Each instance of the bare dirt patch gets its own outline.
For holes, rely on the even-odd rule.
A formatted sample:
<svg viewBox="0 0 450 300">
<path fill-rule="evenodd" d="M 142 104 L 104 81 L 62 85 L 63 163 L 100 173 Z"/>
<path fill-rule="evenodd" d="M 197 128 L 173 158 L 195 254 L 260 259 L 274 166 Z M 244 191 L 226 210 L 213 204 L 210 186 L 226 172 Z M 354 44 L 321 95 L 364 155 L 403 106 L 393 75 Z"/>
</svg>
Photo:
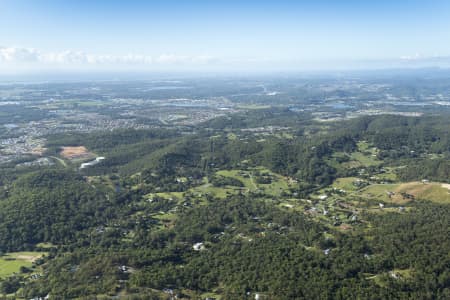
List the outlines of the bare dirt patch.
<svg viewBox="0 0 450 300">
<path fill-rule="evenodd" d="M 68 146 L 66 147 L 62 147 L 62 151 L 60 153 L 61 156 L 67 159 L 73 159 L 88 158 L 93 156 L 93 154 L 88 151 L 86 147 L 82 146 Z"/>
<path fill-rule="evenodd" d="M 26 261 L 33 262 L 40 258 L 41 256 L 42 258 L 42 254 L 38 254 L 40 255 L 17 255 L 16 258 L 17 259 Z"/>
<path fill-rule="evenodd" d="M 348 224 L 341 224 L 339 227 L 340 230 L 345 231 L 352 229 L 352 226 Z"/>
<path fill-rule="evenodd" d="M 443 183 L 442 185 L 441 183 L 441 187 L 445 188 L 449 190 L 450 190 L 450 184 Z"/>
</svg>

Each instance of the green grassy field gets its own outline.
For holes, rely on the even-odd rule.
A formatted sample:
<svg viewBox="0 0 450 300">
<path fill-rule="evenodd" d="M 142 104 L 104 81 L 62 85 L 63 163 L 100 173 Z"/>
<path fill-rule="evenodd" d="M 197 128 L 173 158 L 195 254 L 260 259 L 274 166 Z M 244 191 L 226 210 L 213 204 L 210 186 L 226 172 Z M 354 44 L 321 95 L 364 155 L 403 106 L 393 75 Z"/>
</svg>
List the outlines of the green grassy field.
<svg viewBox="0 0 450 300">
<path fill-rule="evenodd" d="M 424 200 L 428 200 L 437 203 L 450 203 L 450 190 L 445 184 L 439 183 L 432 183 L 424 184 L 420 182 L 411 182 L 402 184 L 397 188 L 396 192 L 405 192 L 414 195 L 416 199 Z"/>
<path fill-rule="evenodd" d="M 43 252 L 11 252 L 13 253 L 8 253 L 0 257 L 0 278 L 4 278 L 12 275 L 15 273 L 19 273 L 21 266 L 27 267 L 31 267 L 33 262 L 37 259 L 41 257 L 47 253 Z"/>
<path fill-rule="evenodd" d="M 252 190 L 256 190 L 258 188 L 257 187 L 252 177 L 251 178 L 251 173 L 247 171 L 235 170 L 222 170 L 217 172 L 217 174 L 222 176 L 235 178 L 235 179 L 239 180 L 244 184 L 246 189 Z"/>
<path fill-rule="evenodd" d="M 257 167 L 252 170 L 248 171 L 236 170 L 226 170 L 218 171 L 217 174 L 222 176 L 231 177 L 240 180 L 244 184 L 246 189 L 253 192 L 258 190 L 262 191 L 266 194 L 272 196 L 278 197 L 284 192 L 289 191 L 289 185 L 286 178 L 278 174 L 276 174 L 263 167 Z M 259 172 L 260 174 L 264 174 L 272 177 L 271 183 L 265 184 L 256 183 L 255 172 Z"/>
<path fill-rule="evenodd" d="M 383 162 L 370 155 L 365 155 L 364 153 L 360 152 L 352 152 L 350 156 L 352 160 L 354 160 L 358 162 L 362 165 L 367 167 L 372 166 L 380 165 Z"/>
<path fill-rule="evenodd" d="M 332 185 L 334 187 L 338 189 L 342 189 L 346 191 L 353 191 L 357 190 L 357 188 L 353 183 L 359 178 L 353 177 L 346 177 L 342 178 L 339 178 L 334 181 Z"/>
<path fill-rule="evenodd" d="M 388 171 L 390 172 L 383 173 L 376 175 L 379 179 L 384 180 L 386 180 L 397 181 L 398 179 L 397 175 L 392 171 Z"/>
<path fill-rule="evenodd" d="M 400 203 L 398 204 L 409 202 L 409 200 L 403 198 L 401 193 L 405 193 L 413 195 L 415 199 L 423 200 L 427 200 L 438 203 L 450 203 L 450 190 L 441 183 L 432 183 L 424 184 L 420 182 L 406 182 L 408 183 L 394 184 L 374 184 L 367 187 L 358 192 L 359 195 L 366 198 L 379 200 L 385 202 Z M 395 194 L 390 197 L 388 196 L 388 192 L 392 192 Z"/>
<path fill-rule="evenodd" d="M 372 147 L 365 141 L 361 141 L 357 143 L 358 151 L 352 152 L 350 156 L 351 161 L 345 163 L 342 165 L 349 167 L 359 167 L 363 166 L 366 167 L 380 165 L 383 161 L 378 160 L 375 155 L 377 154 L 378 150 Z"/>
<path fill-rule="evenodd" d="M 273 180 L 272 183 L 268 184 L 259 184 L 260 189 L 264 191 L 267 195 L 275 196 L 276 197 L 281 196 L 282 193 L 285 192 L 289 191 L 289 186 L 285 179 L 284 178 L 280 178 L 277 176 L 275 176 L 277 180 Z"/>
<path fill-rule="evenodd" d="M 169 200 L 179 200 L 183 198 L 183 192 L 162 192 L 158 193 L 151 193 L 146 195 L 145 197 L 150 198 L 151 198 L 154 196 L 155 196 Z"/>
<path fill-rule="evenodd" d="M 224 197 L 225 199 L 229 192 L 229 194 L 237 194 L 239 190 L 237 188 L 215 187 L 211 184 L 205 184 L 203 185 L 190 190 L 196 194 L 200 194 L 204 195 L 205 194 L 209 194 L 215 197 L 223 199 Z"/>
<path fill-rule="evenodd" d="M 357 144 L 358 150 L 361 151 L 365 151 L 369 150 L 370 145 L 369 144 L 367 141 L 359 141 Z"/>
<path fill-rule="evenodd" d="M 390 202 L 391 200 L 388 195 L 388 192 L 394 192 L 395 190 L 399 185 L 397 184 L 375 184 L 368 186 L 359 191 L 358 194 L 359 195 L 365 198 L 378 200 L 386 202 Z"/>
<path fill-rule="evenodd" d="M 53 244 L 48 242 L 47 243 L 43 242 L 41 243 L 39 243 L 35 246 L 38 247 L 39 247 L 43 249 L 49 249 L 57 246 Z"/>
</svg>

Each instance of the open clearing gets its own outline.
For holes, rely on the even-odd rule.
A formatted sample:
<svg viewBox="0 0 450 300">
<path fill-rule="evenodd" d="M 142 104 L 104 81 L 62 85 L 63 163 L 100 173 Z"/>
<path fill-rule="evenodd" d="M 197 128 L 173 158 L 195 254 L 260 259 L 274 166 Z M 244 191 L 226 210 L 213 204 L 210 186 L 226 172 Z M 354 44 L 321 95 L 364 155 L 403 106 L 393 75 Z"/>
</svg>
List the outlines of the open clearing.
<svg viewBox="0 0 450 300">
<path fill-rule="evenodd" d="M 340 177 L 342 178 L 338 178 L 334 181 L 333 186 L 334 187 L 338 189 L 342 189 L 346 191 L 353 191 L 357 190 L 357 188 L 353 183 L 357 181 L 359 179 L 356 177 Z"/>
<path fill-rule="evenodd" d="M 409 183 L 402 184 L 395 190 L 398 192 L 405 192 L 414 195 L 416 199 L 427 200 L 439 203 L 450 203 L 450 189 L 446 188 L 446 184 L 436 183 L 427 183 L 425 184 L 421 182 L 411 182 Z"/>
<path fill-rule="evenodd" d="M 191 188 L 185 192 L 170 192 L 150 193 L 144 196 L 146 199 L 150 199 L 156 196 L 170 200 L 178 201 L 183 200 L 185 194 L 190 195 L 199 200 L 206 200 L 205 196 L 208 195 L 218 198 L 223 199 L 230 195 L 235 195 L 241 193 L 245 194 L 251 192 L 264 192 L 265 195 L 269 195 L 273 197 L 278 197 L 285 193 L 289 193 L 289 189 L 290 185 L 289 180 L 281 175 L 274 173 L 263 167 L 259 167 L 248 170 L 241 170 L 237 169 L 231 170 L 221 170 L 215 173 L 220 176 L 233 178 L 242 182 L 244 186 L 240 187 L 227 185 L 218 187 L 209 182 L 207 176 L 203 180 L 203 184 Z M 267 176 L 271 178 L 270 182 L 266 183 L 257 183 L 257 178 L 260 176 Z"/>
<path fill-rule="evenodd" d="M 4 278 L 10 276 L 15 273 L 19 273 L 22 266 L 27 267 L 31 267 L 33 262 L 41 257 L 47 253 L 43 252 L 11 252 L 13 253 L 8 253 L 0 257 L 0 278 Z"/>
<path fill-rule="evenodd" d="M 217 174 L 222 176 L 234 178 L 239 180 L 244 184 L 245 188 L 243 189 L 234 188 L 234 190 L 246 190 L 254 192 L 257 191 L 264 191 L 265 194 L 276 197 L 280 196 L 284 192 L 289 191 L 289 185 L 288 180 L 284 177 L 269 170 L 263 167 L 258 167 L 247 171 L 241 170 L 222 170 L 217 172 Z M 257 172 L 261 175 L 258 176 L 266 176 L 270 177 L 270 183 L 257 183 L 257 175 L 254 174 Z"/>
<path fill-rule="evenodd" d="M 376 166 L 381 164 L 382 162 L 374 157 L 370 155 L 367 155 L 361 152 L 355 152 L 351 153 L 350 157 L 353 161 L 357 161 L 358 162 L 363 166 L 367 167 L 372 166 Z"/>
<path fill-rule="evenodd" d="M 62 147 L 62 149 L 60 153 L 61 156 L 67 159 L 71 159 L 88 158 L 93 156 L 93 154 L 89 152 L 88 151 L 86 147 L 82 146 L 64 146 L 66 147 Z"/>
<path fill-rule="evenodd" d="M 388 195 L 389 192 L 394 192 L 394 190 L 399 186 L 396 184 L 375 184 L 368 186 L 359 191 L 359 195 L 365 198 L 374 199 L 387 202 L 392 202 Z"/>
<path fill-rule="evenodd" d="M 377 152 L 378 152 L 376 148 L 371 147 L 368 143 L 364 141 L 360 141 L 357 145 L 358 147 L 358 151 L 351 153 L 350 157 L 353 161 L 357 161 L 358 162 L 363 166 L 367 167 L 371 166 L 375 166 L 380 164 L 383 162 L 376 158 Z"/>
<path fill-rule="evenodd" d="M 450 192 L 450 184 L 443 183 L 442 185 L 441 183 L 441 187 L 448 189 Z"/>
<path fill-rule="evenodd" d="M 404 196 L 405 193 L 414 196 L 415 199 L 422 200 L 427 200 L 438 203 L 450 203 L 450 191 L 446 186 L 446 184 L 438 183 L 427 183 L 425 184 L 421 182 L 407 182 L 409 183 L 395 184 L 377 184 L 371 185 L 361 190 L 360 195 L 367 198 L 380 200 L 382 201 L 400 204 L 410 202 L 411 200 Z M 392 196 L 388 196 L 390 192 Z"/>
</svg>

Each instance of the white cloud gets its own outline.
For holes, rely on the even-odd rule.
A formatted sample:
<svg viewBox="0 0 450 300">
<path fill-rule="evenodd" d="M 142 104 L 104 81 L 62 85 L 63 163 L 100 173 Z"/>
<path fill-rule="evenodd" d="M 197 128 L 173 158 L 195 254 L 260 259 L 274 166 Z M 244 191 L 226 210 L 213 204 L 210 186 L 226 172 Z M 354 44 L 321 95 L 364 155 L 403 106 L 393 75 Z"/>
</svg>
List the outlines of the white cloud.
<svg viewBox="0 0 450 300">
<path fill-rule="evenodd" d="M 52 53 L 45 53 L 40 55 L 40 62 L 46 63 L 67 64 L 82 64 L 89 63 L 88 55 L 82 52 L 70 51 L 62 51 L 64 52 Z"/>
<path fill-rule="evenodd" d="M 35 49 L 29 48 L 4 47 L 3 47 L 0 47 L 0 61 L 9 62 L 18 62 L 16 61 L 25 62 L 32 62 L 39 61 L 40 56 L 39 52 Z"/>
<path fill-rule="evenodd" d="M 413 54 L 415 55 L 409 55 L 401 56 L 400 59 L 406 61 L 412 61 L 419 60 L 424 58 L 421 54 L 417 53 Z"/>
<path fill-rule="evenodd" d="M 441 56 L 437 55 L 431 56 L 427 56 L 417 53 L 414 55 L 409 55 L 400 57 L 400 63 L 402 67 L 405 66 L 414 67 L 418 68 L 419 67 L 432 67 L 449 68 L 450 66 L 450 56 Z"/>
<path fill-rule="evenodd" d="M 436 66 L 450 68 L 450 56 L 425 56 L 420 54 L 408 55 L 396 58 L 381 60 L 325 61 L 309 60 L 293 57 L 282 59 L 277 59 L 265 57 L 223 57 L 219 58 L 207 55 L 180 55 L 167 53 L 160 55 L 153 55 L 130 53 L 122 55 L 96 54 L 70 50 L 47 52 L 32 48 L 14 47 L 0 47 L 0 73 L 4 73 L 20 71 L 63 70 L 171 70 L 304 70 L 357 69 L 404 68 L 402 67 L 413 68 Z"/>
<path fill-rule="evenodd" d="M 196 56 L 189 56 L 169 54 L 164 54 L 159 56 L 153 57 L 149 55 L 132 54 L 120 55 L 103 55 L 91 54 L 80 51 L 73 51 L 69 50 L 57 52 L 44 52 L 31 48 L 9 47 L 0 47 L 0 63 L 17 64 L 28 64 L 33 63 L 42 65 L 71 65 L 75 66 L 92 65 L 198 65 L 211 64 L 220 61 L 216 58 L 211 56 L 202 55 Z"/>
<path fill-rule="evenodd" d="M 216 58 L 211 56 L 204 55 L 196 56 L 182 56 L 170 54 L 165 54 L 160 56 L 155 59 L 155 62 L 162 64 L 208 64 L 218 62 L 220 61 Z"/>
</svg>

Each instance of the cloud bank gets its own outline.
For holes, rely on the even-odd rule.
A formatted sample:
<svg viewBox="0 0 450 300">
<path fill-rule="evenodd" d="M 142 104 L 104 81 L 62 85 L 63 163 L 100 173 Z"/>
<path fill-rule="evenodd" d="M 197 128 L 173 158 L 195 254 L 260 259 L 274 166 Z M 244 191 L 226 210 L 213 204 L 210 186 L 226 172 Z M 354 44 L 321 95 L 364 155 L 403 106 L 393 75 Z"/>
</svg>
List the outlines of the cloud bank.
<svg viewBox="0 0 450 300">
<path fill-rule="evenodd" d="M 273 59 L 266 57 L 246 57 L 220 58 L 208 55 L 186 55 L 164 54 L 155 56 L 129 53 L 125 55 L 92 54 L 81 51 L 68 50 L 56 52 L 45 52 L 34 48 L 14 47 L 0 47 L 0 73 L 31 71 L 72 70 L 136 70 L 151 71 L 202 70 L 215 71 L 220 70 L 237 71 L 278 71 L 339 70 L 366 69 L 411 68 L 436 67 L 450 68 L 450 56 L 426 56 L 418 54 L 402 56 L 398 58 L 379 60 L 332 60 L 322 61 L 297 58 Z"/>
<path fill-rule="evenodd" d="M 208 55 L 190 56 L 183 56 L 171 54 L 165 54 L 156 56 L 132 54 L 122 55 L 99 55 L 91 54 L 80 51 L 73 51 L 69 50 L 57 52 L 43 52 L 33 48 L 7 47 L 0 47 L 0 64 L 35 64 L 76 66 L 91 65 L 122 65 L 124 66 L 131 65 L 201 65 L 210 64 L 218 62 L 217 58 Z"/>
</svg>

